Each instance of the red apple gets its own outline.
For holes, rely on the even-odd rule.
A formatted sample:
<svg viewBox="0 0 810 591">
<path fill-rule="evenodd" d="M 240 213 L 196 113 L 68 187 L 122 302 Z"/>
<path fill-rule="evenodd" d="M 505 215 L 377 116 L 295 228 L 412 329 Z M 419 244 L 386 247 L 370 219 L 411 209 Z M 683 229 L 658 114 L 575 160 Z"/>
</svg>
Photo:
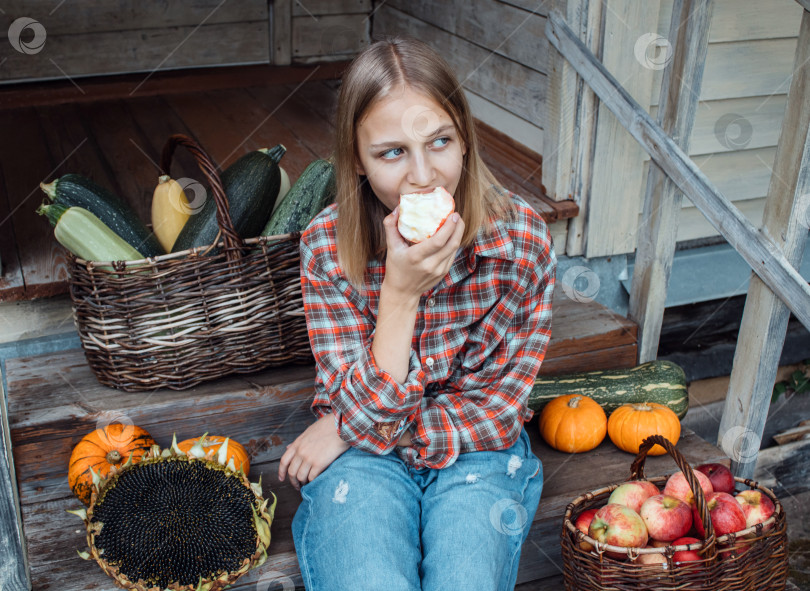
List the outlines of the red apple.
<svg viewBox="0 0 810 591">
<path fill-rule="evenodd" d="M 693 507 L 695 503 L 693 494 L 685 477 L 682 472 L 677 472 L 669 477 L 662 493 L 682 500 Z M 708 476 L 700 472 L 693 470 L 694 473 L 705 495 L 713 492 L 713 488 Z"/>
<path fill-rule="evenodd" d="M 663 548 L 669 545 L 671 545 L 671 542 L 667 541 L 657 540 L 653 538 L 651 538 L 648 545 L 652 547 L 659 548 Z"/>
<path fill-rule="evenodd" d="M 648 498 L 641 507 L 640 514 L 647 528 L 649 536 L 656 540 L 669 541 L 682 537 L 689 531 L 692 525 L 691 507 L 685 502 L 674 497 L 659 494 Z"/>
<path fill-rule="evenodd" d="M 680 563 L 701 560 L 700 556 L 696 550 L 681 550 L 675 552 L 673 556 L 673 562 Z M 675 540 L 670 544 L 673 546 L 683 546 L 702 542 L 695 537 L 682 537 Z"/>
<path fill-rule="evenodd" d="M 746 527 L 751 527 L 759 523 L 763 523 L 774 513 L 775 509 L 773 501 L 765 494 L 758 490 L 745 490 L 737 494 L 735 498 L 741 507 L 746 519 Z"/>
<path fill-rule="evenodd" d="M 740 505 L 734 497 L 727 493 L 719 492 L 712 492 L 707 497 L 707 506 L 712 524 L 718 537 L 726 534 L 740 531 L 746 528 L 746 518 Z M 701 537 L 705 537 L 705 532 L 702 521 L 697 512 L 697 508 L 693 506 L 693 518 L 696 529 Z"/>
<path fill-rule="evenodd" d="M 703 473 L 708 476 L 715 492 L 725 492 L 731 494 L 734 492 L 735 482 L 733 475 L 729 468 L 722 464 L 716 463 L 708 463 L 697 466 L 696 470 Z"/>
<path fill-rule="evenodd" d="M 615 503 L 623 505 L 631 509 L 636 512 L 639 512 L 642 505 L 649 497 L 659 494 L 659 490 L 654 483 L 647 481 L 630 481 L 621 484 L 612 492 L 607 503 Z"/>
<path fill-rule="evenodd" d="M 754 540 L 747 540 L 744 538 L 735 539 L 735 543 L 731 547 L 719 548 L 717 553 L 722 560 L 731 559 L 741 556 L 749 550 L 754 542 Z"/>
<path fill-rule="evenodd" d="M 615 546 L 640 548 L 646 546 L 648 539 L 648 534 L 642 518 L 634 511 L 623 505 L 612 503 L 600 508 L 594 516 L 589 527 L 589 536 L 597 541 Z M 613 552 L 607 552 L 608 556 L 619 559 L 625 558 L 626 555 Z"/>
<path fill-rule="evenodd" d="M 579 514 L 574 523 L 575 527 L 580 531 L 587 535 L 588 535 L 591 521 L 598 510 L 596 507 L 591 509 L 588 509 Z M 583 550 L 588 551 L 593 550 L 593 546 L 589 542 L 581 541 L 580 546 Z"/>
</svg>

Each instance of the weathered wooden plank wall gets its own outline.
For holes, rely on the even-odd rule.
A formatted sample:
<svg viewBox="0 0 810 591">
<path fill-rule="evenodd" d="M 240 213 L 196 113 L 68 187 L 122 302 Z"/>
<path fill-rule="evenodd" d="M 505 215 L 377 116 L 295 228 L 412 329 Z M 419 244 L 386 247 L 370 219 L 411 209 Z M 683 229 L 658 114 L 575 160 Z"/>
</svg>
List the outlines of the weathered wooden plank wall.
<svg viewBox="0 0 810 591">
<path fill-rule="evenodd" d="M 784 116 L 802 10 L 797 2 L 784 0 L 716 0 L 697 118 L 692 133 L 689 154 L 708 177 L 757 227 L 762 225 L 764 207 L 778 140 Z M 690 201 L 684 200 L 678 236 L 679 241 L 717 236 L 717 232 Z M 666 35 L 665 23 L 671 14 L 672 0 L 661 0 L 658 34 Z M 651 113 L 657 113 L 660 73 L 656 72 Z"/>
<path fill-rule="evenodd" d="M 89 0 L 79 4 L 69 3 L 58 4 L 41 0 L 13 0 L 5 3 L 0 18 L 0 29 L 19 50 L 6 52 L 7 59 L 0 70 L 0 80 L 6 81 L 30 79 L 63 79 L 89 75 L 161 70 L 188 67 L 269 62 L 268 5 L 266 0 L 249 0 L 225 3 L 218 0 L 196 0 L 181 3 Z M 21 17 L 36 21 L 17 33 L 9 27 Z M 42 45 L 32 45 L 37 27 L 42 35 Z"/>
<path fill-rule="evenodd" d="M 284 65 L 345 60 L 368 45 L 370 31 L 371 0 L 309 0 L 305 3 L 288 0 L 243 0 L 239 2 L 225 2 L 221 0 L 197 0 L 169 3 L 158 0 L 120 0 L 116 2 L 89 0 L 79 4 L 47 2 L 43 0 L 12 0 L 5 3 L 0 14 L 0 34 L 9 50 L 3 54 L 0 83 L 26 80 L 69 79 L 91 75 L 142 72 L 195 67 L 274 63 Z"/>
<path fill-rule="evenodd" d="M 760 226 L 775 150 L 783 118 L 802 7 L 789 0 L 717 0 L 710 29 L 704 80 L 688 152 L 710 179 L 756 226 Z M 636 244 L 636 229 L 642 214 L 643 191 L 650 162 L 647 153 L 617 154 L 618 150 L 597 149 L 621 140 L 609 113 L 604 119 L 600 111 L 591 175 L 585 170 L 580 182 L 564 185 L 580 206 L 580 216 L 570 222 L 566 255 L 607 256 L 634 251 Z M 653 66 L 640 73 L 631 69 L 639 66 L 636 46 L 649 34 L 646 55 L 653 59 L 666 59 L 666 44 L 673 0 L 654 0 L 625 7 L 622 0 L 608 0 L 602 19 L 603 37 L 600 47 L 590 48 L 637 99 L 646 97 L 633 93 L 646 88 L 646 76 L 652 73 L 651 92 L 640 104 L 651 114 L 657 117 L 662 67 Z M 681 241 L 718 236 L 718 232 L 690 201 L 684 201 L 677 239 Z M 568 86 L 548 104 L 548 110 L 573 119 L 575 113 L 566 104 L 584 105 L 589 99 L 586 91 Z M 544 181 L 570 180 L 578 171 L 576 158 L 562 150 L 553 170 L 544 169 Z M 645 27 L 625 12 L 656 11 L 658 20 Z M 587 11 L 592 0 L 568 0 L 562 4 L 568 12 Z M 612 182 L 611 172 L 620 158 L 625 182 Z M 544 155 L 562 144 L 557 136 L 556 145 L 543 150 Z M 557 56 L 552 57 L 554 68 L 560 68 Z M 638 218 L 626 213 L 636 211 Z"/>
</svg>

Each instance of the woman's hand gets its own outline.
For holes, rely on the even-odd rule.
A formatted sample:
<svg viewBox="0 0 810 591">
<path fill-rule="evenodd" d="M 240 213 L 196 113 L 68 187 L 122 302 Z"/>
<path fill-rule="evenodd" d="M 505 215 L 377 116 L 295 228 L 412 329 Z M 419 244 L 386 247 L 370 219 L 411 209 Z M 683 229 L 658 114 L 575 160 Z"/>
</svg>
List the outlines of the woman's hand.
<svg viewBox="0 0 810 591">
<path fill-rule="evenodd" d="M 285 477 L 289 474 L 290 482 L 296 489 L 300 489 L 301 484 L 305 484 L 313 480 L 350 447 L 348 443 L 344 442 L 340 437 L 335 428 L 334 416 L 328 414 L 319 419 L 305 430 L 293 443 L 289 445 L 281 458 L 278 475 L 280 481 L 284 481 Z"/>
<path fill-rule="evenodd" d="M 426 240 L 412 245 L 404 240 L 397 229 L 399 211 L 398 207 L 384 219 L 387 252 L 384 284 L 393 291 L 409 298 L 418 300 L 421 295 L 436 285 L 448 272 L 459 248 L 464 231 L 464 223 L 457 211 L 450 215 L 440 229 L 432 236 Z"/>
</svg>

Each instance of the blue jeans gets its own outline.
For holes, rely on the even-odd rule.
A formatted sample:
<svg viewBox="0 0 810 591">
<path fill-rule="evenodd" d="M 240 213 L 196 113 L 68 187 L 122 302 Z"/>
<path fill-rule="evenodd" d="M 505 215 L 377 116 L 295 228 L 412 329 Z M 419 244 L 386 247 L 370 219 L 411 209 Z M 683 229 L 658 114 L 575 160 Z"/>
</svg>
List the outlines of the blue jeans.
<svg viewBox="0 0 810 591">
<path fill-rule="evenodd" d="M 350 448 L 311 482 L 301 487 L 302 501 L 293 520 L 292 531 L 303 580 L 308 591 L 440 591 L 505 591 L 514 589 L 521 549 L 540 499 L 543 480 L 541 463 L 531 450 L 528 436 L 524 428 L 517 442 L 509 450 L 462 453 L 453 465 L 443 469 L 412 469 L 395 454 L 377 455 Z"/>
</svg>

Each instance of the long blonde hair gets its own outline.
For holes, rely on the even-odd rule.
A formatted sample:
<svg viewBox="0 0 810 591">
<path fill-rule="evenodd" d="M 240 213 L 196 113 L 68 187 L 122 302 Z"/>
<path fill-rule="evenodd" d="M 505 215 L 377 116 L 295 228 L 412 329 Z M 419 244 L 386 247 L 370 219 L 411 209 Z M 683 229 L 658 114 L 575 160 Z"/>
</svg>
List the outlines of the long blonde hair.
<svg viewBox="0 0 810 591">
<path fill-rule="evenodd" d="M 462 164 L 462 173 L 454 197 L 457 210 L 466 224 L 461 247 L 470 246 L 482 227 L 489 229 L 491 221 L 510 216 L 515 209 L 512 201 L 480 158 L 474 121 L 463 91 L 449 65 L 426 44 L 412 38 L 395 37 L 377 41 L 355 58 L 343 76 L 338 101 L 334 158 L 337 178 L 337 246 L 339 263 L 350 282 L 358 288 L 363 282 L 365 269 L 371 260 L 382 258 L 385 252 L 385 239 L 382 220 L 390 212 L 374 194 L 368 182 L 357 174 L 357 126 L 372 105 L 392 88 L 403 84 L 431 98 L 445 109 L 451 118 L 466 149 Z"/>
</svg>

